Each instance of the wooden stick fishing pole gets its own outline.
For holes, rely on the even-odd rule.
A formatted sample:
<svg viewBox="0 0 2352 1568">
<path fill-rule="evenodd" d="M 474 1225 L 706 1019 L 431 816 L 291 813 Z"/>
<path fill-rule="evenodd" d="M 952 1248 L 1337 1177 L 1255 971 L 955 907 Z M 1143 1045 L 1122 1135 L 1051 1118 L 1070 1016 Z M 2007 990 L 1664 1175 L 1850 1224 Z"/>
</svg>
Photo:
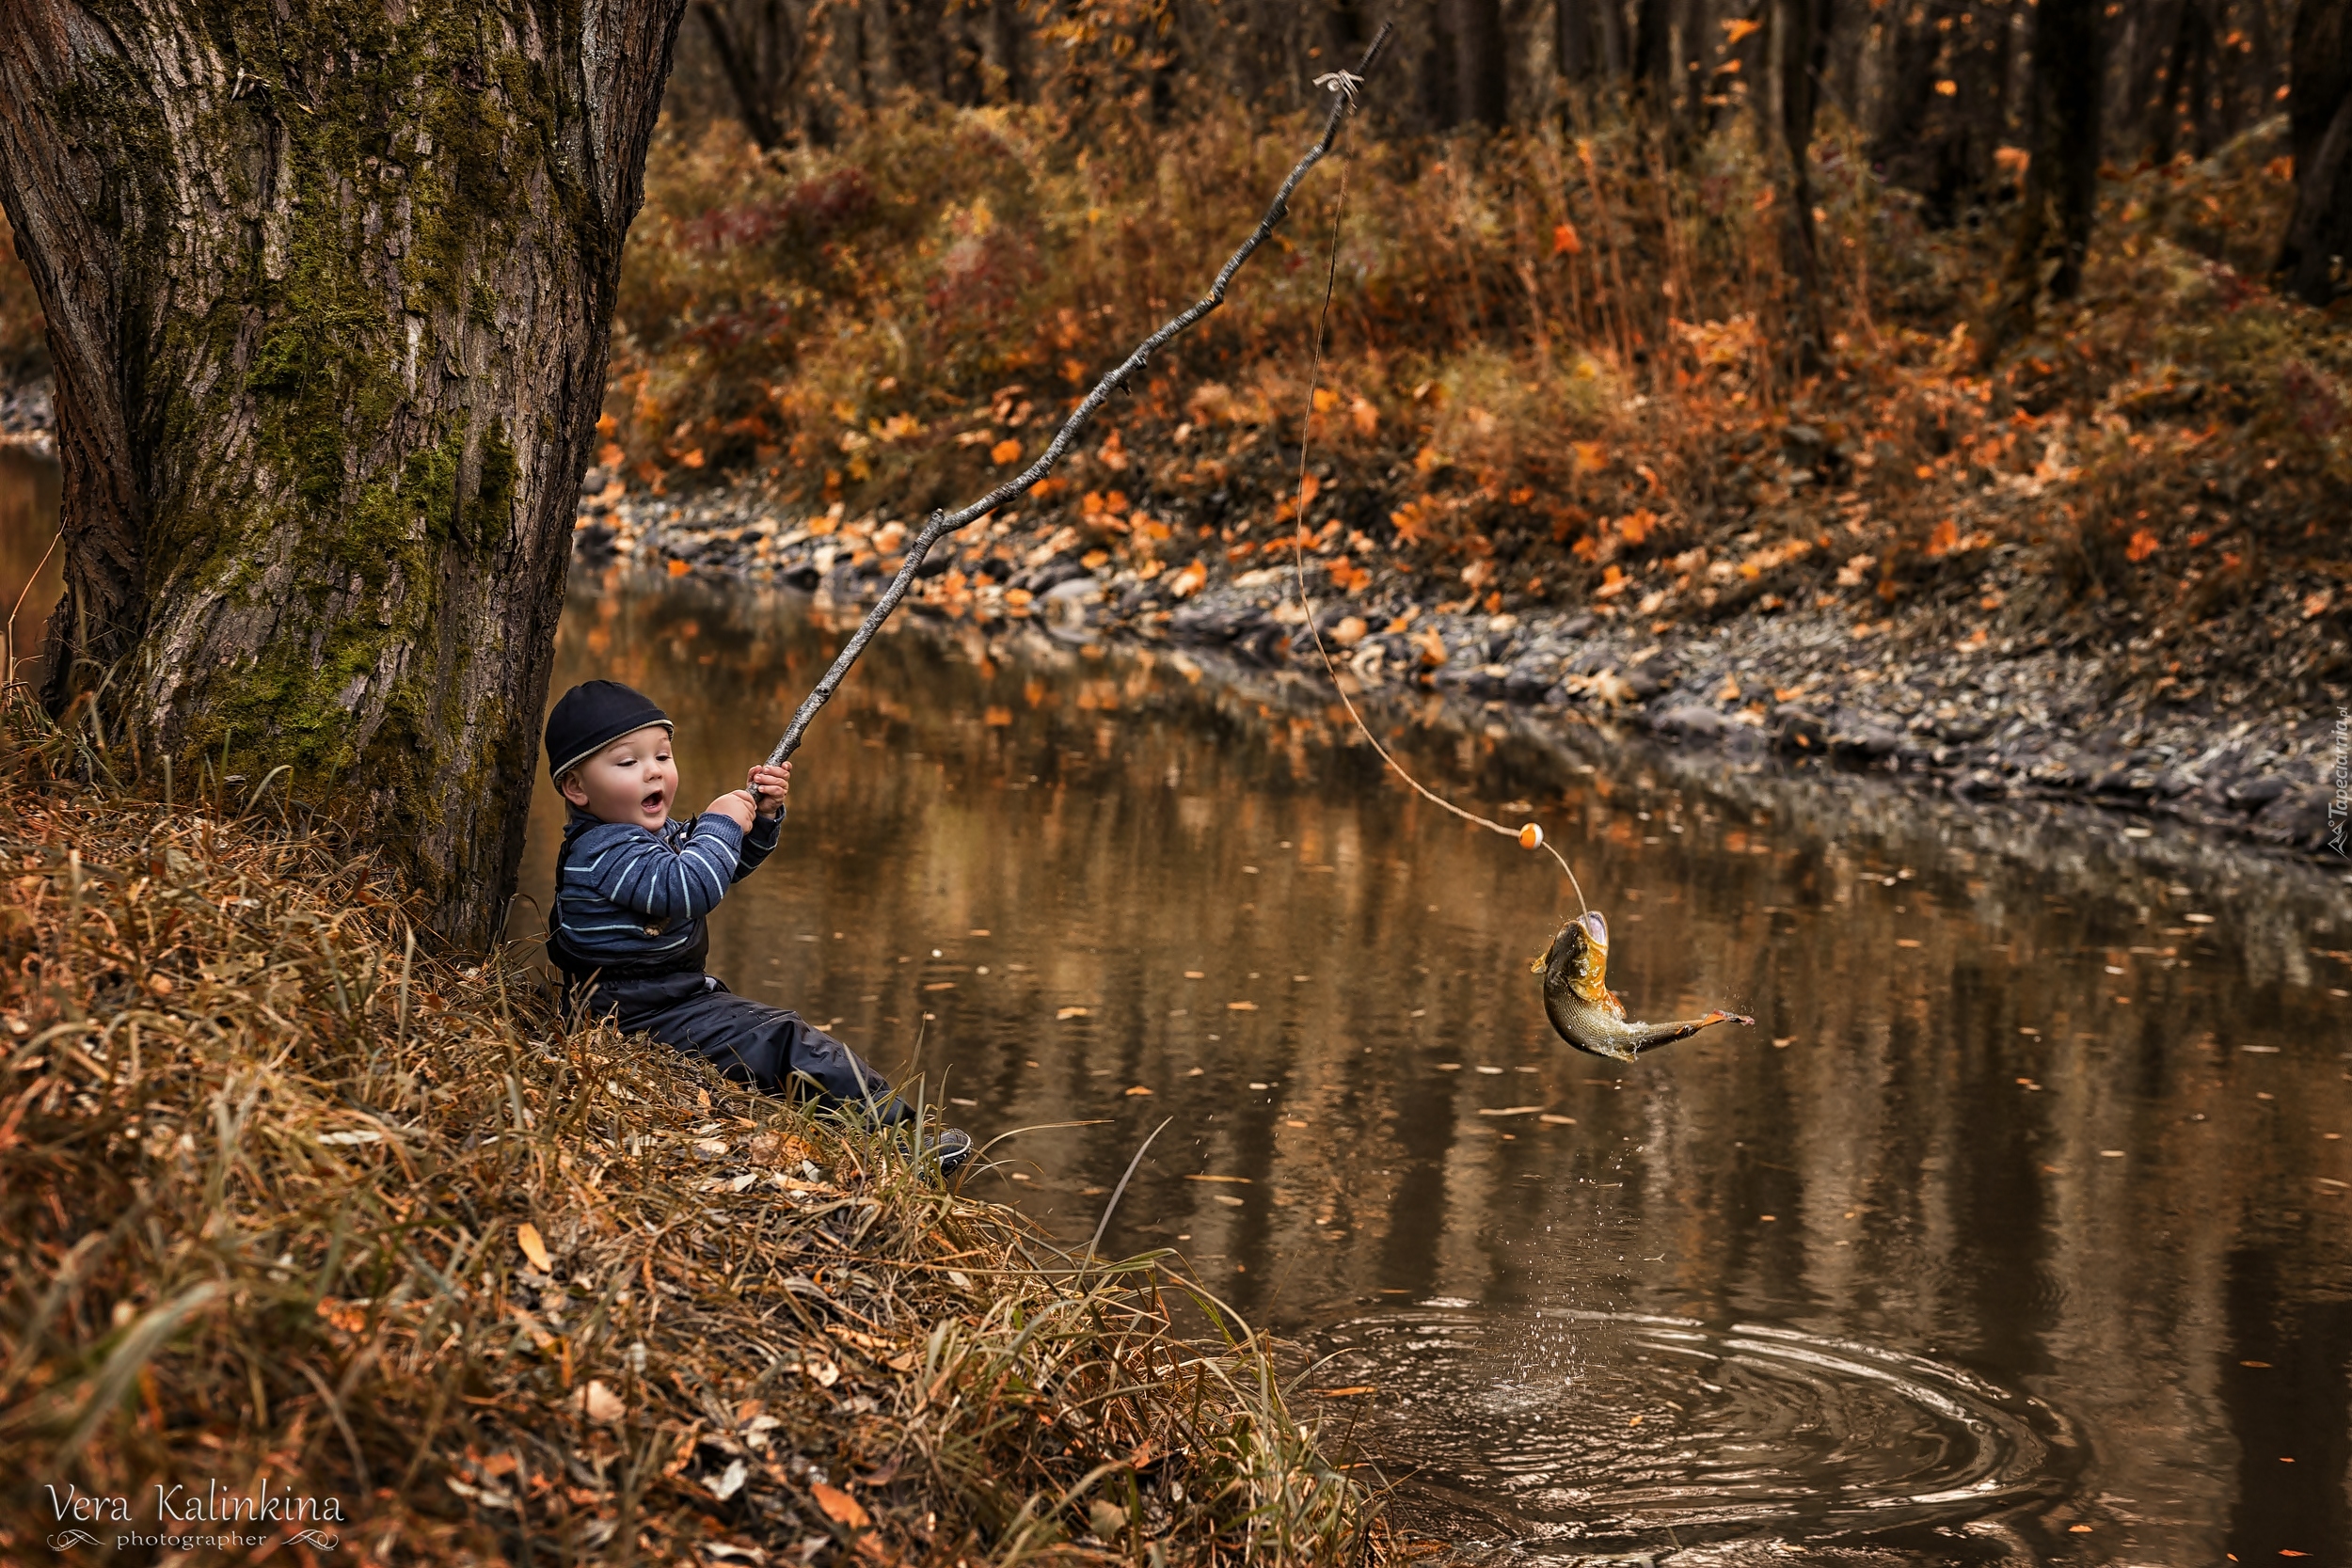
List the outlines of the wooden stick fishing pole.
<svg viewBox="0 0 2352 1568">
<path fill-rule="evenodd" d="M 934 512 L 909 546 L 899 569 L 820 679 L 801 705 L 767 761 L 770 767 L 782 763 L 796 751 L 814 717 L 838 688 L 860 655 L 902 599 L 933 544 L 1024 495 L 1044 478 L 1111 394 L 1145 369 L 1151 355 L 1222 304 L 1232 277 L 1288 214 L 1290 198 L 1307 173 L 1329 152 L 1356 99 L 1356 88 L 1385 50 L 1394 24 L 1384 23 L 1354 70 L 1322 78 L 1333 90 L 1334 102 L 1321 135 L 1285 178 L 1258 226 L 1224 263 L 1206 295 L 1155 331 L 1098 383 L 1065 421 L 1046 450 L 1025 472 L 956 512 Z"/>
</svg>

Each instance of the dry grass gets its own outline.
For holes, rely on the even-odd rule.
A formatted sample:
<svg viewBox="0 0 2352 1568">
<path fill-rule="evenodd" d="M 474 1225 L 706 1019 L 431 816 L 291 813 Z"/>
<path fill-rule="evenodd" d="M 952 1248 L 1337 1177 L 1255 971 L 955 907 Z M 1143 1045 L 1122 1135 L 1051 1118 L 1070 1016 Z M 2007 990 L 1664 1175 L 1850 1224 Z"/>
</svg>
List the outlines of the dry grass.
<svg viewBox="0 0 2352 1568">
<path fill-rule="evenodd" d="M 157 1484 L 338 1498 L 340 1548 L 368 1561 L 1359 1561 L 1376 1525 L 1365 1494 L 1325 1463 L 1284 1399 L 1263 1345 L 1157 1256 L 1079 1268 L 1015 1212 L 959 1195 L 876 1132 L 747 1092 L 608 1027 L 567 1027 L 524 990 L 519 962 L 457 967 L 409 943 L 399 891 L 333 841 L 273 814 L 270 787 L 182 780 L 173 804 L 68 782 L 104 760 L 15 707 L 0 736 L 0 1231 L 10 1271 L 0 1299 L 0 1556 L 32 1560 L 57 1528 L 45 1486 L 124 1497 L 151 1532 Z M 1203 1348 L 1170 1331 L 1179 1302 L 1224 1326 L 1227 1341 Z"/>
</svg>

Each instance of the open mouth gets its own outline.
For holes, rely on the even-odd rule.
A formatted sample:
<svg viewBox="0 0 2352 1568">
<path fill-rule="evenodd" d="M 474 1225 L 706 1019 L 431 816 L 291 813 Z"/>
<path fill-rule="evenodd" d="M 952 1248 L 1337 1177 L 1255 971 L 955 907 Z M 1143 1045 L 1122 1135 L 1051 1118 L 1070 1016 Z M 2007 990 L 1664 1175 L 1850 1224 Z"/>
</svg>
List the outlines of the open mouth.
<svg viewBox="0 0 2352 1568">
<path fill-rule="evenodd" d="M 641 802 L 641 809 L 648 815 L 659 813 L 663 807 L 666 798 L 665 791 L 654 791 L 645 795 Z"/>
<path fill-rule="evenodd" d="M 1590 911 L 1581 917 L 1578 923 L 1585 929 L 1589 942 L 1594 945 L 1605 948 L 1608 944 L 1608 934 L 1605 921 L 1600 911 Z"/>
</svg>

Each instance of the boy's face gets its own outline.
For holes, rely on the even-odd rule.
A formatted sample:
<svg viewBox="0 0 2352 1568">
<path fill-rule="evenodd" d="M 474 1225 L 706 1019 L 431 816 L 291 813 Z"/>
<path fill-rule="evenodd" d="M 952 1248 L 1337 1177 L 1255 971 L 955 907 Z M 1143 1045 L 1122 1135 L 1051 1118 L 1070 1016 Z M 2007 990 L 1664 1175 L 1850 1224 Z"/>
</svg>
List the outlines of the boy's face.
<svg viewBox="0 0 2352 1568">
<path fill-rule="evenodd" d="M 670 732 L 662 726 L 653 724 L 612 742 L 579 767 L 562 788 L 566 800 L 600 820 L 612 823 L 632 823 L 658 832 L 667 820 L 667 809 L 675 798 L 676 780 Z"/>
</svg>

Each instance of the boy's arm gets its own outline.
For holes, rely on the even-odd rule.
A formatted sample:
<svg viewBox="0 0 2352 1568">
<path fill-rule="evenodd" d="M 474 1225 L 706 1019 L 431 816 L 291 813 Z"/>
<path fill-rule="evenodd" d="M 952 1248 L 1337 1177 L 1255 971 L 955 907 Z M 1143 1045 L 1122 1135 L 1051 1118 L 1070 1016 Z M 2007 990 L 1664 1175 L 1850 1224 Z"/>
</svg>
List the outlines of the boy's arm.
<svg viewBox="0 0 2352 1568">
<path fill-rule="evenodd" d="M 655 920 L 699 917 L 720 901 L 733 879 L 742 845 L 742 829 L 722 814 L 706 813 L 675 845 L 635 825 L 611 824 L 586 832 L 573 850 L 566 868 L 569 880 L 587 883 L 603 899 Z"/>
<path fill-rule="evenodd" d="M 759 866 L 774 848 L 779 840 L 784 813 L 780 810 L 774 816 L 756 816 L 752 829 L 745 836 L 730 883 L 740 881 Z"/>
</svg>

